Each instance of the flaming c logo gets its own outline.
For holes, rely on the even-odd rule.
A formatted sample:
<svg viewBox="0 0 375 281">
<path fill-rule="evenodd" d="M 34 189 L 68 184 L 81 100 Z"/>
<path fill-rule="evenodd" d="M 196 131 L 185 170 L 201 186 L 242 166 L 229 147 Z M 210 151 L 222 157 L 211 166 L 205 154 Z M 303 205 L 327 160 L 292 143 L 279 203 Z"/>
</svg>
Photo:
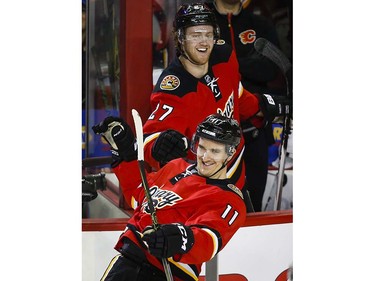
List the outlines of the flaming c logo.
<svg viewBox="0 0 375 281">
<path fill-rule="evenodd" d="M 244 44 L 244 45 L 253 43 L 256 39 L 256 33 L 255 31 L 250 29 L 251 30 L 247 30 L 240 33 L 239 36 L 241 43 Z"/>
</svg>

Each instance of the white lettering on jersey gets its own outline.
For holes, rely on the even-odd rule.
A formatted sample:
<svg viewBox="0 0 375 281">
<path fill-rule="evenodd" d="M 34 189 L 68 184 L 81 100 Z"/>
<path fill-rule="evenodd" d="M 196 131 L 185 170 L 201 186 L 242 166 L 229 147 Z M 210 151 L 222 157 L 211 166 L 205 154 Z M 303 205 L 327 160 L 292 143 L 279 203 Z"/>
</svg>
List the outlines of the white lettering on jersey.
<svg viewBox="0 0 375 281">
<path fill-rule="evenodd" d="M 204 79 L 208 87 L 210 87 L 211 90 L 214 95 L 214 96 L 216 100 L 221 99 L 222 96 L 218 85 L 217 82 L 220 79 L 218 78 L 212 77 L 208 74 L 206 75 L 205 75 Z"/>
<path fill-rule="evenodd" d="M 177 225 L 182 235 L 182 244 L 181 249 L 185 251 L 186 251 L 186 247 L 187 249 L 186 245 L 188 241 L 187 236 L 187 235 L 186 231 L 184 227 L 180 225 Z"/>
<path fill-rule="evenodd" d="M 265 98 L 266 97 L 269 104 L 275 105 L 275 103 L 271 95 L 268 94 L 264 94 Z"/>
<path fill-rule="evenodd" d="M 234 94 L 233 90 L 227 101 L 223 110 L 219 108 L 217 109 L 217 113 L 218 113 L 229 118 L 231 118 L 233 117 L 234 105 L 234 97 L 233 92 Z"/>
<path fill-rule="evenodd" d="M 160 189 L 159 187 L 154 185 L 154 186 L 150 187 L 150 194 L 152 199 L 153 205 L 155 209 L 160 209 L 166 206 L 172 206 L 176 204 L 176 202 L 182 199 L 179 195 L 173 192 L 174 191 Z M 149 213 L 150 213 L 150 211 L 148 205 L 147 198 L 145 198 L 142 204 L 142 208 L 144 212 Z"/>
</svg>

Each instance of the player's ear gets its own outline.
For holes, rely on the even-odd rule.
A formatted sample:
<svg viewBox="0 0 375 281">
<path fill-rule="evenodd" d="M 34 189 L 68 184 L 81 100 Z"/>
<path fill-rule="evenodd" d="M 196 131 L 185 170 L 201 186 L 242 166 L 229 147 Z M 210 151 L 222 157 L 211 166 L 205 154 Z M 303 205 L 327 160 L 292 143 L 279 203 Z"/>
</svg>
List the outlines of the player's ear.
<svg viewBox="0 0 375 281">
<path fill-rule="evenodd" d="M 232 159 L 236 152 L 236 149 L 232 146 L 228 148 L 230 149 L 229 150 L 227 156 L 228 154 L 227 162 L 228 162 Z"/>
<path fill-rule="evenodd" d="M 177 39 L 180 44 L 181 44 L 183 43 L 184 35 L 181 29 L 178 29 L 177 32 Z"/>
</svg>

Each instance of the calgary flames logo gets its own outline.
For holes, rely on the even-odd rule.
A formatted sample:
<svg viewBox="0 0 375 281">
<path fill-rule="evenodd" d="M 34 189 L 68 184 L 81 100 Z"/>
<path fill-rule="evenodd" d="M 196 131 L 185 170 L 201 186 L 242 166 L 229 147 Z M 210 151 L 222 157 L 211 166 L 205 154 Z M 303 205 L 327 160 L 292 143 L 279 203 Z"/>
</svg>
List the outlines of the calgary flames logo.
<svg viewBox="0 0 375 281">
<path fill-rule="evenodd" d="M 241 43 L 245 45 L 245 44 L 249 44 L 253 43 L 256 39 L 256 33 L 255 31 L 250 29 L 251 30 L 247 30 L 240 33 L 239 36 Z"/>
</svg>

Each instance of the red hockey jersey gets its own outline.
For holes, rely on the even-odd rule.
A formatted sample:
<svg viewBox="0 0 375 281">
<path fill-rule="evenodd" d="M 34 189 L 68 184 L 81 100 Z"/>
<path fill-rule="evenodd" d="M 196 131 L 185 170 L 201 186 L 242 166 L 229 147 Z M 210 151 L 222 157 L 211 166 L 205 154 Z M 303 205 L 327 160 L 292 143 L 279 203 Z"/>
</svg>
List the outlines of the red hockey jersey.
<svg viewBox="0 0 375 281">
<path fill-rule="evenodd" d="M 246 216 L 246 210 L 241 191 L 227 180 L 210 179 L 197 174 L 196 165 L 181 159 L 175 159 L 168 163 L 158 171 L 147 175 L 151 194 L 159 224 L 180 223 L 191 227 L 194 234 L 195 243 L 189 252 L 180 256 L 178 260 L 168 257 L 175 280 L 197 280 L 200 272 L 202 263 L 211 259 L 224 247 L 239 228 L 244 223 Z M 162 270 L 163 268 L 161 261 L 147 252 L 140 244 L 137 232 L 141 232 L 152 223 L 136 160 L 131 162 L 123 162 L 113 170 L 119 180 L 125 199 L 135 209 L 133 216 L 129 220 L 128 225 L 114 249 L 118 250 L 123 246 L 122 237 L 128 237 L 143 249 L 149 262 Z"/>
<path fill-rule="evenodd" d="M 153 111 L 144 125 L 145 143 L 145 160 L 156 169 L 160 168 L 158 163 L 151 155 L 152 145 L 159 134 L 168 129 L 174 129 L 191 139 L 198 124 L 211 114 L 218 113 L 235 119 L 239 122 L 248 120 L 260 110 L 256 96 L 242 88 L 240 81 L 239 67 L 235 54 L 229 45 L 216 43 L 214 47 L 209 62 L 209 71 L 203 78 L 197 79 L 184 69 L 181 63 L 177 58 L 162 72 L 151 96 L 151 107 Z M 244 167 L 241 161 L 244 145 L 244 140 L 242 139 L 235 156 L 229 164 L 227 177 L 232 179 L 241 190 L 244 185 Z M 189 151 L 188 158 L 195 159 L 194 155 Z"/>
</svg>

